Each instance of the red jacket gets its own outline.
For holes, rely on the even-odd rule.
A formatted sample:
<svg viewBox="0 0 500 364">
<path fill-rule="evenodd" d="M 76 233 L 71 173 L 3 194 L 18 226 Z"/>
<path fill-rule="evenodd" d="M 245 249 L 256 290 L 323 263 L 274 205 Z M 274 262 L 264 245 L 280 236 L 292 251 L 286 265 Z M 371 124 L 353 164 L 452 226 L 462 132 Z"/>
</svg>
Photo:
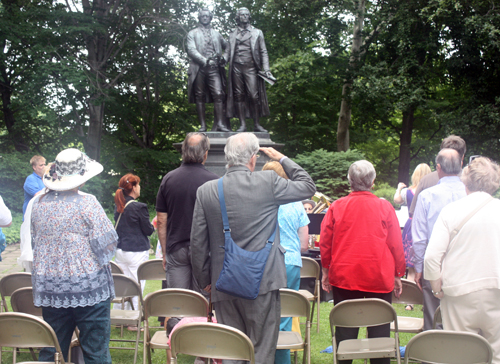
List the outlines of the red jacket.
<svg viewBox="0 0 500 364">
<path fill-rule="evenodd" d="M 329 268 L 329 281 L 332 286 L 348 290 L 357 290 L 366 292 L 387 293 L 394 289 L 394 278 L 403 276 L 406 268 L 400 227 L 393 206 L 387 201 L 379 198 L 367 191 L 358 191 L 336 201 L 331 205 L 322 223 L 320 245 L 322 267 Z"/>
</svg>

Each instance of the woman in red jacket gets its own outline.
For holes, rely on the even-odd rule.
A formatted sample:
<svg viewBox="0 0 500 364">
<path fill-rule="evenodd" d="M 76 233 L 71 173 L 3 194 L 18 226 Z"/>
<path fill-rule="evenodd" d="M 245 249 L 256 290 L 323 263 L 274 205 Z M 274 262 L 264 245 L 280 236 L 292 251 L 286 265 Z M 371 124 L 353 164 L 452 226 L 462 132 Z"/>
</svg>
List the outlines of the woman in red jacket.
<svg viewBox="0 0 500 364">
<path fill-rule="evenodd" d="M 333 291 L 334 302 L 337 304 L 345 300 L 363 298 L 379 298 L 391 303 L 393 289 L 397 297 L 402 293 L 401 277 L 405 274 L 405 261 L 400 228 L 394 209 L 388 201 L 379 198 L 370 192 L 376 176 L 375 169 L 369 161 L 361 160 L 352 164 L 349 169 L 348 178 L 352 191 L 349 195 L 334 202 L 330 207 L 321 225 L 321 238 L 320 245 L 323 274 L 322 285 L 327 292 Z M 358 338 L 358 328 L 338 328 L 335 332 L 337 344 L 343 340 Z M 388 324 L 368 328 L 369 337 L 390 337 L 390 328 Z M 390 358 L 372 359 L 370 363 L 389 364 Z M 351 361 L 342 361 L 343 364 Z"/>
</svg>

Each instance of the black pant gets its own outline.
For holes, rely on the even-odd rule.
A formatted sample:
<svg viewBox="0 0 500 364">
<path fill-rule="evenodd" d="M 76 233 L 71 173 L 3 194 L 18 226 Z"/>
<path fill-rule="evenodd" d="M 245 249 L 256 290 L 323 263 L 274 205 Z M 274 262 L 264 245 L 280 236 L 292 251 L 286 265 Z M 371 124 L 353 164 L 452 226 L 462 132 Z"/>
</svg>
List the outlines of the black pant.
<svg viewBox="0 0 500 364">
<path fill-rule="evenodd" d="M 334 303 L 337 304 L 346 300 L 368 298 L 378 298 L 387 301 L 388 303 L 392 303 L 392 292 L 386 293 L 362 292 L 364 291 L 347 290 L 335 287 L 332 287 Z M 340 341 L 351 339 L 357 339 L 359 328 L 336 327 L 335 333 L 335 337 L 337 344 L 337 349 Z M 384 324 L 384 325 L 369 327 L 367 329 L 369 338 L 385 337 L 390 337 L 390 324 Z M 370 359 L 370 364 L 390 364 L 390 358 L 383 358 L 381 359 Z M 339 364 L 351 364 L 353 360 L 340 360 Z"/>
<path fill-rule="evenodd" d="M 210 92 L 214 102 L 223 102 L 225 99 L 225 94 L 219 69 L 218 67 L 212 67 L 206 66 L 204 67 L 200 67 L 196 78 L 194 82 L 193 86 L 195 97 L 196 102 L 205 102 L 205 93 L 208 87 L 209 92 Z"/>
<path fill-rule="evenodd" d="M 243 64 L 234 63 L 232 77 L 234 98 L 236 102 L 241 102 L 245 101 L 245 96 L 251 103 L 251 105 L 256 105 L 259 101 L 258 78 L 258 71 L 254 64 L 249 64 L 241 65 Z"/>
</svg>

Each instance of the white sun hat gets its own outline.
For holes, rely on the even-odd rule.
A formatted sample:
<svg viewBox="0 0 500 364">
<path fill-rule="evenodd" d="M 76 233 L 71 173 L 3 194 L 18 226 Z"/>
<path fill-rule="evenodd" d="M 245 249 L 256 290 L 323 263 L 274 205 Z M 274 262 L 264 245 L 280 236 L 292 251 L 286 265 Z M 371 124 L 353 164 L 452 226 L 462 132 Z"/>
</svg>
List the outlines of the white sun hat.
<svg viewBox="0 0 500 364">
<path fill-rule="evenodd" d="M 74 148 L 68 148 L 58 154 L 54 163 L 45 172 L 43 179 L 43 183 L 48 189 L 56 191 L 64 191 L 73 189 L 83 184 L 91 178 L 97 175 L 103 171 L 103 166 L 99 163 L 89 158 L 89 157 L 79 150 Z"/>
</svg>

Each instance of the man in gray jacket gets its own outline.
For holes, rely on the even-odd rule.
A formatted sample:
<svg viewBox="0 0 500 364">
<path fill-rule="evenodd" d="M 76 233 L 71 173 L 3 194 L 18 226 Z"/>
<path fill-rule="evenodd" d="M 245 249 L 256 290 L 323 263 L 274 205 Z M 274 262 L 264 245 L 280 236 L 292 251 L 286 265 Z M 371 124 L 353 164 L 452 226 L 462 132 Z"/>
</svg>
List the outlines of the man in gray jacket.
<svg viewBox="0 0 500 364">
<path fill-rule="evenodd" d="M 279 242 L 279 228 L 266 264 L 258 296 L 255 300 L 242 299 L 217 291 L 215 285 L 222 269 L 224 257 L 224 240 L 223 225 L 217 189 L 217 180 L 206 182 L 198 189 L 191 232 L 191 254 L 193 274 L 199 285 L 210 291 L 218 322 L 234 327 L 246 333 L 254 343 L 256 363 L 265 364 L 274 362 L 280 319 L 280 302 L 279 289 L 286 286 L 286 270 L 284 262 L 284 250 Z M 228 138 L 225 150 L 227 172 L 223 180 L 223 187 L 232 240 L 240 247 L 248 251 L 256 251 L 262 249 L 275 229 L 276 225 L 279 205 L 310 198 L 315 192 L 315 184 L 309 175 L 298 165 L 273 148 L 259 148 L 258 138 L 252 133 L 240 133 Z M 259 150 L 265 153 L 271 160 L 279 161 L 290 179 L 281 178 L 273 171 L 254 172 Z"/>
</svg>

